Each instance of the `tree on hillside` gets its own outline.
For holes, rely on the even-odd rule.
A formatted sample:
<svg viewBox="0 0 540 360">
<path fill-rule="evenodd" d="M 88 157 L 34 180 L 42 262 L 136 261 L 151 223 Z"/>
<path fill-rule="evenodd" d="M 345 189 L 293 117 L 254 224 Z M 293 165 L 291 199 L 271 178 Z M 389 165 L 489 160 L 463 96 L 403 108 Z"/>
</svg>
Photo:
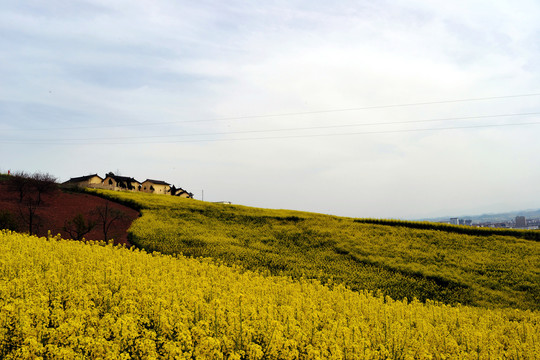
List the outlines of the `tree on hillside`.
<svg viewBox="0 0 540 360">
<path fill-rule="evenodd" d="M 58 184 L 56 182 L 57 178 L 47 173 L 36 173 L 31 176 L 31 188 L 36 192 L 38 205 L 40 205 L 42 200 L 42 194 L 50 193 L 55 191 L 58 187 Z"/>
<path fill-rule="evenodd" d="M 43 194 L 52 192 L 57 189 L 58 186 L 56 182 L 57 179 L 53 176 L 47 173 L 41 173 L 37 172 L 33 174 L 29 174 L 25 172 L 18 172 L 10 177 L 9 184 L 12 190 L 17 192 L 19 196 L 19 202 L 22 203 L 26 197 L 31 196 L 37 201 L 38 205 L 41 204 Z"/>
<path fill-rule="evenodd" d="M 74 218 L 70 220 L 66 220 L 64 225 L 63 230 L 67 232 L 72 239 L 80 240 L 96 226 L 97 222 L 91 219 L 85 220 L 84 216 L 79 213 Z"/>
<path fill-rule="evenodd" d="M 28 234 L 37 234 L 41 225 L 41 219 L 36 213 L 39 206 L 38 201 L 31 197 L 25 197 L 22 204 L 19 204 L 19 213 L 20 217 L 25 224 L 28 225 Z"/>
<path fill-rule="evenodd" d="M 13 191 L 17 192 L 19 196 L 19 202 L 22 203 L 26 194 L 30 189 L 30 175 L 24 172 L 15 172 L 10 178 L 8 183 L 10 187 Z"/>
<path fill-rule="evenodd" d="M 49 174 L 38 173 L 30 174 L 23 172 L 16 172 L 9 180 L 9 184 L 12 190 L 18 193 L 19 203 L 19 214 L 23 222 L 28 225 L 28 232 L 31 234 L 37 233 L 41 224 L 40 219 L 37 213 L 38 208 L 43 205 L 42 195 L 54 192 L 57 188 L 56 178 Z"/>
<path fill-rule="evenodd" d="M 100 226 L 103 232 L 104 237 L 103 241 L 107 241 L 110 234 L 110 231 L 113 224 L 125 218 L 126 217 L 125 213 L 117 209 L 112 208 L 109 201 L 107 201 L 104 206 L 100 206 L 94 209 L 92 212 L 97 218 L 97 222 Z"/>
</svg>

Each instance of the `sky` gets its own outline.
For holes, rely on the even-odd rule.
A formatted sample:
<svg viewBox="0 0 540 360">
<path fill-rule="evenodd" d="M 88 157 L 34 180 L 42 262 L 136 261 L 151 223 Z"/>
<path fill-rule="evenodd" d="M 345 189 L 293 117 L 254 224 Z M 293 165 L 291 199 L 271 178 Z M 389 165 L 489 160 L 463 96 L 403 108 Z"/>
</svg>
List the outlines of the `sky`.
<svg viewBox="0 0 540 360">
<path fill-rule="evenodd" d="M 353 217 L 416 219 L 443 216 L 457 216 L 540 208 L 540 40 L 540 4 L 537 0 L 441 1 L 422 0 L 368 1 L 282 1 L 80 0 L 16 1 L 0 0 L 0 171 L 48 172 L 62 181 L 79 176 L 110 171 L 142 181 L 148 178 L 163 180 L 194 193 L 194 198 L 267 208 L 302 210 Z"/>
</svg>

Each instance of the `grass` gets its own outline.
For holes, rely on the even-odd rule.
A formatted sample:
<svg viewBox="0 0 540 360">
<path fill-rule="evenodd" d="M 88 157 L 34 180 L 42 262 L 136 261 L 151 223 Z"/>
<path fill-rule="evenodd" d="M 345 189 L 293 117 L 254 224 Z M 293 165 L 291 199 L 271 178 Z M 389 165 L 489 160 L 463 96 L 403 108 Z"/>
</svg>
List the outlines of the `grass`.
<svg viewBox="0 0 540 360">
<path fill-rule="evenodd" d="M 438 230 L 418 229 L 395 225 L 362 223 L 349 218 L 286 210 L 274 210 L 210 203 L 167 196 L 137 193 L 90 190 L 99 195 L 139 207 L 143 216 L 135 221 L 130 229 L 131 241 L 146 250 L 170 254 L 181 254 L 197 257 L 211 257 L 227 264 L 238 264 L 247 269 L 299 278 L 315 278 L 327 283 L 342 283 L 352 289 L 378 291 L 395 299 L 416 298 L 422 301 L 429 299 L 450 304 L 462 304 L 490 307 L 509 307 L 538 310 L 540 306 L 540 243 L 511 236 L 493 235 L 468 235 Z"/>
</svg>

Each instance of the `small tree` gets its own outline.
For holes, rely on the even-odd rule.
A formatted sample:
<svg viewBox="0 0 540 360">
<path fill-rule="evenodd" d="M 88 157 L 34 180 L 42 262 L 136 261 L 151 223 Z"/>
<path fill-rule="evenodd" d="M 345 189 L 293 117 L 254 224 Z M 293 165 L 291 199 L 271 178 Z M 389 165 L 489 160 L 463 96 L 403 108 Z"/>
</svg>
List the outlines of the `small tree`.
<svg viewBox="0 0 540 360">
<path fill-rule="evenodd" d="M 28 224 L 28 230 L 29 234 L 37 234 L 41 225 L 41 219 L 36 213 L 39 207 L 38 201 L 29 196 L 23 199 L 23 203 L 19 205 L 19 211 L 20 217 L 24 223 Z"/>
<path fill-rule="evenodd" d="M 88 233 L 93 230 L 97 223 L 91 219 L 85 220 L 84 216 L 79 213 L 72 219 L 66 221 L 64 225 L 63 230 L 67 232 L 72 239 L 80 240 Z"/>
<path fill-rule="evenodd" d="M 9 185 L 11 189 L 19 194 L 19 202 L 22 203 L 26 195 L 30 190 L 31 186 L 30 175 L 24 172 L 15 172 L 9 180 Z"/>
<path fill-rule="evenodd" d="M 108 241 L 108 237 L 110 233 L 111 228 L 114 223 L 123 219 L 126 217 L 125 213 L 117 209 L 112 208 L 109 201 L 107 201 L 104 206 L 100 206 L 95 208 L 92 212 L 97 218 L 97 222 L 102 229 L 104 237 L 103 241 Z"/>
<path fill-rule="evenodd" d="M 39 216 L 37 214 L 38 210 L 43 203 L 42 198 L 42 194 L 50 193 L 56 190 L 57 188 L 56 178 L 49 174 L 38 173 L 30 174 L 23 172 L 18 172 L 9 178 L 9 184 L 13 191 L 17 192 L 19 196 L 19 213 L 22 221 L 28 225 L 28 230 L 30 234 L 37 233 L 41 225 Z"/>
<path fill-rule="evenodd" d="M 57 179 L 53 176 L 47 173 L 36 173 L 31 176 L 31 184 L 33 189 L 37 195 L 37 201 L 39 206 L 42 200 L 41 198 L 42 194 L 54 192 L 58 187 L 56 181 Z"/>
<path fill-rule="evenodd" d="M 39 207 L 41 203 L 43 194 L 52 192 L 58 188 L 55 177 L 47 173 L 39 173 L 29 174 L 25 172 L 18 172 L 9 178 L 9 184 L 12 189 L 18 193 L 19 197 L 19 202 L 22 203 L 26 197 L 33 197 L 37 202 Z"/>
</svg>

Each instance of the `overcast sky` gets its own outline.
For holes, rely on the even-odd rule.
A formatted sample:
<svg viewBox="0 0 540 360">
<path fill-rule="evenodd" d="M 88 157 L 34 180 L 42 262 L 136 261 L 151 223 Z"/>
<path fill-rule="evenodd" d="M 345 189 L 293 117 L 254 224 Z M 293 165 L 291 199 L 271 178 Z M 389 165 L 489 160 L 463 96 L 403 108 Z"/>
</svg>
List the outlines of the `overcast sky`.
<svg viewBox="0 0 540 360">
<path fill-rule="evenodd" d="M 143 181 L 148 178 L 168 181 L 210 201 L 225 200 L 250 206 L 303 210 L 347 216 L 412 219 L 540 208 L 540 3 L 536 0 L 426 1 L 179 1 L 175 0 L 17 1 L 0 0 L 0 171 L 49 172 L 64 181 L 72 177 L 111 171 Z"/>
</svg>

